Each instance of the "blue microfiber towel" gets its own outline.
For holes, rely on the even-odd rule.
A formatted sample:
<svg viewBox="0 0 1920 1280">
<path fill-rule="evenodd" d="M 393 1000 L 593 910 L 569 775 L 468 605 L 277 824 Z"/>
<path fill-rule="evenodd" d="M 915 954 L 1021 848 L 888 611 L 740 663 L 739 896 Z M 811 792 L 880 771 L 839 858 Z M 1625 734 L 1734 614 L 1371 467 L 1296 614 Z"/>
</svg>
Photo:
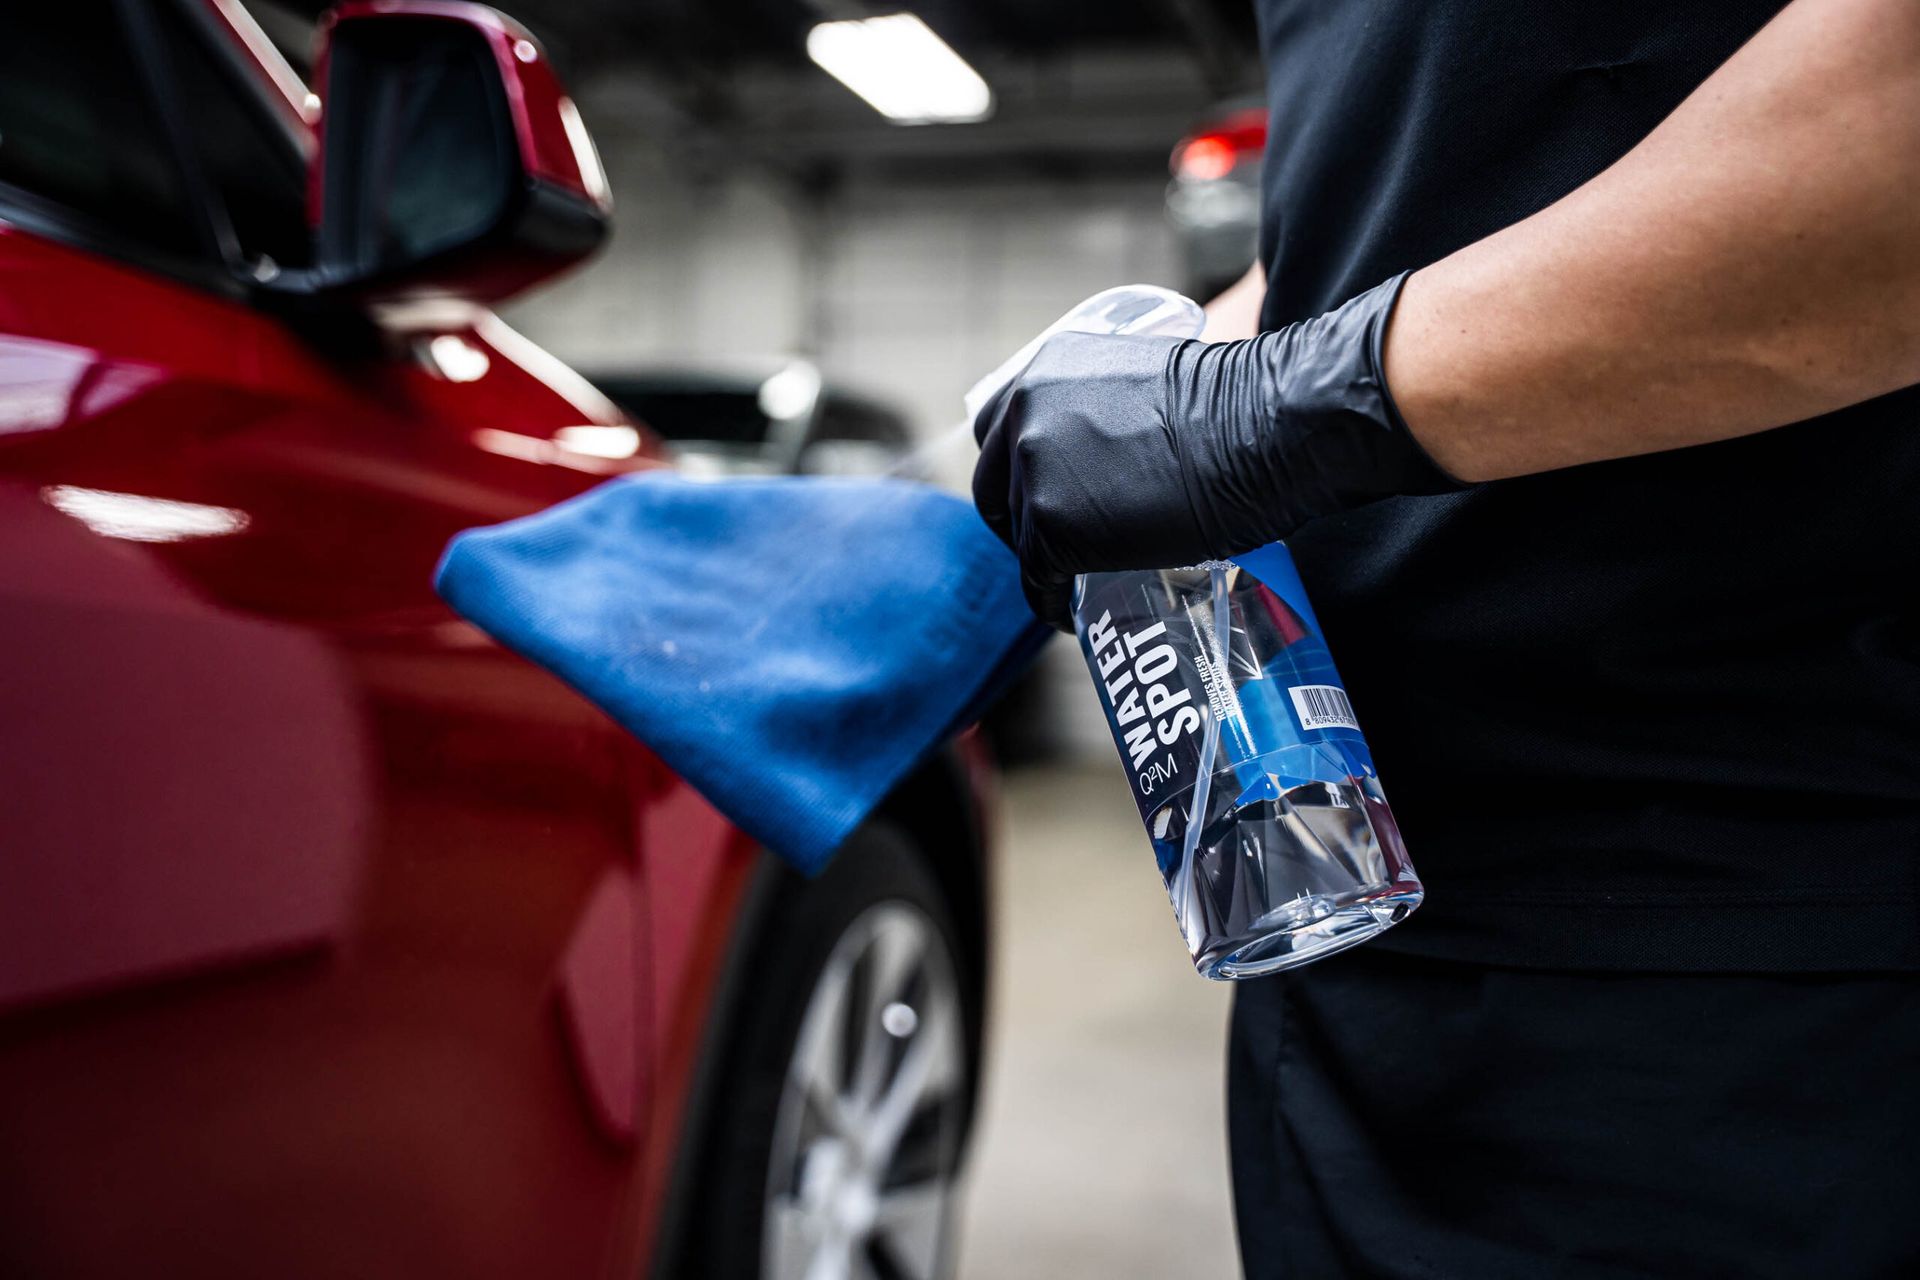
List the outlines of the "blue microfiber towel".
<svg viewBox="0 0 1920 1280">
<path fill-rule="evenodd" d="M 804 870 L 816 870 L 928 750 L 972 721 L 1035 654 L 1048 633 L 1024 604 L 1015 560 L 964 501 L 926 486 L 898 480 L 778 477 L 699 482 L 656 471 L 617 479 L 539 514 L 455 536 L 437 571 L 436 587 L 451 606 L 506 646 L 552 671 L 602 707 L 741 828 Z"/>
</svg>

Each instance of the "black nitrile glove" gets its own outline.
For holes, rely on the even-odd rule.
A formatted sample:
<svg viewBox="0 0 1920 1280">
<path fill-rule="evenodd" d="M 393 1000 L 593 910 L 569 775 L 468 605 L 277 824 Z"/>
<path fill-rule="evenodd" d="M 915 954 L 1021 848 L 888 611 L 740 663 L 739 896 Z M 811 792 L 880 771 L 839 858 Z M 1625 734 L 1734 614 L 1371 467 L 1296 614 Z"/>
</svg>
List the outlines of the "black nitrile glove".
<svg viewBox="0 0 1920 1280">
<path fill-rule="evenodd" d="M 983 406 L 974 424 L 981 451 L 972 487 L 984 521 L 1019 555 L 1028 600 L 1042 620 L 1069 632 L 1071 587 L 1076 573 L 1183 566 L 1245 552 L 1286 536 L 1307 520 L 1388 496 L 1446 492 L 1462 487 L 1427 458 L 1393 408 L 1383 379 L 1381 351 L 1386 323 L 1406 277 L 1404 273 L 1319 317 L 1242 341 L 1212 344 L 1166 338 L 1059 333 L 1043 344 L 1025 370 Z"/>
</svg>

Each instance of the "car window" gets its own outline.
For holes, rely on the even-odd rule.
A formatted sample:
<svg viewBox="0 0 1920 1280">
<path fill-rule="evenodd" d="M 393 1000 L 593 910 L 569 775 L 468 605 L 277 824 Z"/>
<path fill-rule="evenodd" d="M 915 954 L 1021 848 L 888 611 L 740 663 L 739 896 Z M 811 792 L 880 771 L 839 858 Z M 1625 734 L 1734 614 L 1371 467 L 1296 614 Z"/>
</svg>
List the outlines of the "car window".
<svg viewBox="0 0 1920 1280">
<path fill-rule="evenodd" d="M 905 444 L 911 435 L 900 415 L 878 405 L 840 395 L 829 393 L 822 407 L 820 422 L 814 432 L 815 439 L 870 441 L 891 444 Z"/>
<path fill-rule="evenodd" d="M 701 440 L 746 445 L 765 444 L 769 432 L 770 422 L 758 406 L 756 385 L 735 389 L 680 386 L 617 378 L 599 380 L 600 389 L 624 409 L 669 441 Z"/>
<path fill-rule="evenodd" d="M 219 33 L 201 30 L 172 2 L 154 5 L 173 66 L 172 84 L 207 181 L 224 205 L 244 264 L 257 275 L 270 274 L 274 268 L 308 266 L 312 259 L 311 236 L 305 212 L 306 164 L 295 140 L 271 114 L 235 62 L 238 51 L 218 50 L 209 42 L 221 38 Z"/>
<path fill-rule="evenodd" d="M 0 4 L 0 182 L 60 206 L 138 243 L 181 255 L 205 252 L 201 226 L 127 43 L 114 0 L 56 0 Z"/>
</svg>

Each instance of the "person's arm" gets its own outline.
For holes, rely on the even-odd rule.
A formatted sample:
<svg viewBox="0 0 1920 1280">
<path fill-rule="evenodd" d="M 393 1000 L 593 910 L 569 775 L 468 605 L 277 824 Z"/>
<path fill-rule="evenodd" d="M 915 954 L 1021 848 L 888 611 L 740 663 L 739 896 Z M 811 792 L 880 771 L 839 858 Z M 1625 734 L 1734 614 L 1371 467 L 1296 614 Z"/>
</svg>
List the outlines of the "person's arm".
<svg viewBox="0 0 1920 1280">
<path fill-rule="evenodd" d="M 1258 325 L 1266 288 L 1264 266 L 1256 260 L 1245 274 L 1205 304 L 1206 324 L 1201 336 L 1203 341 L 1214 342 L 1252 338 L 1258 331 Z"/>
<path fill-rule="evenodd" d="M 1461 480 L 1486 480 L 1750 434 L 1920 383 L 1920 4 L 1913 0 L 1795 0 L 1621 161 L 1556 204 L 1411 276 L 1389 324 L 1385 352 L 1386 381 L 1410 430 L 1436 462 Z"/>
<path fill-rule="evenodd" d="M 1063 627 L 1074 574 L 1203 562 L 1283 539 L 1306 522 L 1392 496 L 1442 493 L 1475 482 L 1757 433 L 1920 382 L 1920 0 L 1795 0 L 1624 159 L 1552 207 L 1410 276 L 1396 276 L 1320 316 L 1235 342 L 1058 333 L 976 418 L 975 502 L 985 520 L 1018 554 L 1028 597 L 1041 617 Z"/>
</svg>

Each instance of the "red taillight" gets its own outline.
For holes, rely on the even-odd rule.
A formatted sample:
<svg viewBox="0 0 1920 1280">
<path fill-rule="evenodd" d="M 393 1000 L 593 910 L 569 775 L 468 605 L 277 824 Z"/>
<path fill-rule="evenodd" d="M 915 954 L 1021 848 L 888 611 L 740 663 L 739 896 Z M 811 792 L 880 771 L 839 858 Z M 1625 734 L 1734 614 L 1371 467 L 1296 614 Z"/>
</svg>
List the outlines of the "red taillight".
<svg viewBox="0 0 1920 1280">
<path fill-rule="evenodd" d="M 1264 149 L 1267 131 L 1265 115 L 1260 109 L 1233 113 L 1213 126 L 1182 141 L 1173 152 L 1171 166 L 1175 175 L 1187 180 L 1208 181 L 1226 177 L 1243 160 L 1257 155 Z"/>
<path fill-rule="evenodd" d="M 1237 163 L 1238 154 L 1228 141 L 1219 136 L 1208 134 L 1193 138 L 1180 148 L 1175 163 L 1175 171 L 1178 176 L 1194 180 L 1211 180 L 1225 177 Z"/>
</svg>

